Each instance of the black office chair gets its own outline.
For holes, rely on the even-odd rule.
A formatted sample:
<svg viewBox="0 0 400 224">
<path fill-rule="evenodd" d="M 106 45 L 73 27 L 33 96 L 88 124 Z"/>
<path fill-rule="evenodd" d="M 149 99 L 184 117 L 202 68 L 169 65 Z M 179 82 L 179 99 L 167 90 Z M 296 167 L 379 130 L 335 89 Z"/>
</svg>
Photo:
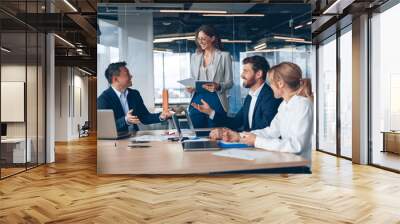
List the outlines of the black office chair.
<svg viewBox="0 0 400 224">
<path fill-rule="evenodd" d="M 79 138 L 82 137 L 87 137 L 89 134 L 90 124 L 89 126 L 89 121 L 85 121 L 85 122 L 82 126 L 81 128 L 79 124 L 78 125 Z"/>
</svg>

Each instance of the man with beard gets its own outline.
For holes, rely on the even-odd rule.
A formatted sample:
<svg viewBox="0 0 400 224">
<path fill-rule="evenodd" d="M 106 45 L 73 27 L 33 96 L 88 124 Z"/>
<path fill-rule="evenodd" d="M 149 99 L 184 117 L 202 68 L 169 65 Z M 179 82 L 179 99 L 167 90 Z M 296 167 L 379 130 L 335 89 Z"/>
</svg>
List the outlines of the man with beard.
<svg viewBox="0 0 400 224">
<path fill-rule="evenodd" d="M 270 86 L 265 82 L 266 80 L 267 73 L 270 68 L 269 64 L 263 56 L 252 56 L 246 58 L 242 61 L 243 65 L 243 70 L 241 76 L 243 80 L 243 86 L 250 89 L 248 94 L 245 99 L 244 104 L 235 117 L 229 117 L 223 114 L 219 114 L 213 110 L 206 101 L 202 100 L 201 99 L 202 105 L 192 103 L 192 106 L 201 112 L 209 115 L 209 116 L 217 126 L 223 126 L 238 131 L 250 131 L 264 128 L 269 126 L 276 113 L 279 106 L 283 99 L 276 99 Z M 222 132 L 221 129 L 216 128 L 210 133 L 210 137 L 219 139 Z"/>
</svg>

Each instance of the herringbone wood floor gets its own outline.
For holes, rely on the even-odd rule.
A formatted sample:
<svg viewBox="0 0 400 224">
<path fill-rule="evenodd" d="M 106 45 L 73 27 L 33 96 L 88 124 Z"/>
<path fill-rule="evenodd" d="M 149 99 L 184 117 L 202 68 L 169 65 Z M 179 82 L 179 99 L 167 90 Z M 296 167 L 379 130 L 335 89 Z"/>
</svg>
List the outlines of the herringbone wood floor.
<svg viewBox="0 0 400 224">
<path fill-rule="evenodd" d="M 104 176 L 100 177 L 96 175 L 96 142 L 94 137 L 66 144 L 57 144 L 56 156 L 57 160 L 55 164 L 40 167 L 7 179 L 0 181 L 0 223 L 180 223 L 374 223 L 400 223 L 400 175 L 368 166 L 352 165 L 350 161 L 336 158 L 316 151 L 313 156 L 313 175 L 292 175 L 286 176 L 274 175 L 164 176 Z"/>
</svg>

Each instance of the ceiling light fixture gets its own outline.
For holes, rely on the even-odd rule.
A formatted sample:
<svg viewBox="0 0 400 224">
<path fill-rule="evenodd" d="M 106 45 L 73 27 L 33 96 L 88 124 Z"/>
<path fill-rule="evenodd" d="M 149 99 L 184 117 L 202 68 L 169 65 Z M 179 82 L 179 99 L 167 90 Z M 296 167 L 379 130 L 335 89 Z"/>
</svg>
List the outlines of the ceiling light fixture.
<svg viewBox="0 0 400 224">
<path fill-rule="evenodd" d="M 312 21 L 310 21 L 305 24 L 310 25 L 312 24 Z"/>
<path fill-rule="evenodd" d="M 278 39 L 288 41 L 288 40 L 291 41 L 303 41 L 306 39 L 300 38 L 289 37 L 283 36 L 273 36 L 274 39 Z"/>
<path fill-rule="evenodd" d="M 258 50 L 263 49 L 265 49 L 267 47 L 266 43 L 263 43 L 259 44 L 255 46 L 254 45 L 254 49 Z"/>
<path fill-rule="evenodd" d="M 68 5 L 73 11 L 78 12 L 78 11 L 68 0 L 64 0 L 64 3 Z"/>
<path fill-rule="evenodd" d="M 84 73 L 90 76 L 93 74 L 85 70 L 78 67 L 77 66 L 78 70 L 79 70 Z"/>
<path fill-rule="evenodd" d="M 176 36 L 178 37 L 174 37 L 158 38 L 154 39 L 153 43 L 161 43 L 172 42 L 178 40 L 195 40 L 195 36 Z"/>
<path fill-rule="evenodd" d="M 250 43 L 253 41 L 249 40 L 233 40 L 225 39 L 221 39 L 221 42 L 224 43 Z"/>
<path fill-rule="evenodd" d="M 172 50 L 166 49 L 155 48 L 154 50 L 153 48 L 153 52 L 160 53 L 167 53 L 171 54 L 174 52 Z"/>
<path fill-rule="evenodd" d="M 250 53 L 265 52 L 265 53 L 272 52 L 297 52 L 299 51 L 295 48 L 280 48 L 276 49 L 265 49 L 261 50 L 247 51 L 244 53 Z"/>
<path fill-rule="evenodd" d="M 312 41 L 300 40 L 284 40 L 287 42 L 302 43 L 308 44 L 312 44 Z"/>
<path fill-rule="evenodd" d="M 75 48 L 75 45 L 74 45 L 70 42 L 60 36 L 56 34 L 53 35 L 68 45 L 74 48 Z"/>
<path fill-rule="evenodd" d="M 304 25 L 299 25 L 293 28 L 296 29 L 296 30 L 302 28 L 303 26 Z"/>
<path fill-rule="evenodd" d="M 204 14 L 201 16 L 212 17 L 263 17 L 266 15 L 264 14 L 244 14 L 236 13 L 232 13 L 230 14 Z"/>
<path fill-rule="evenodd" d="M 329 13 L 340 14 L 336 11 L 338 11 L 338 7 L 337 9 L 338 4 L 343 0 L 336 0 L 333 4 L 326 9 L 322 14 L 331 14 Z M 334 9 L 336 10 L 333 12 L 331 12 L 333 8 Z M 345 2 L 344 0 L 343 2 Z"/>
<path fill-rule="evenodd" d="M 12 51 L 4 47 L 1 47 L 0 49 L 5 52 L 8 53 L 10 53 Z"/>
<path fill-rule="evenodd" d="M 195 13 L 204 14 L 213 13 L 218 14 L 216 13 L 223 14 L 227 13 L 227 11 L 220 11 L 204 10 L 177 10 L 163 9 L 165 10 L 160 10 L 160 12 L 165 13 Z"/>
</svg>

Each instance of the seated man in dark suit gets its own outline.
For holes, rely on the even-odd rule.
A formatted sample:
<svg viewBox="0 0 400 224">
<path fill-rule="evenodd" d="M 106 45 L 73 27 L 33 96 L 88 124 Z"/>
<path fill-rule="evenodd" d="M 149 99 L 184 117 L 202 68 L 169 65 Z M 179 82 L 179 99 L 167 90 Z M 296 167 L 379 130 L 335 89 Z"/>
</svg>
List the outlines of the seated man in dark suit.
<svg viewBox="0 0 400 224">
<path fill-rule="evenodd" d="M 269 126 L 276 113 L 279 106 L 282 101 L 283 100 L 275 98 L 272 90 L 269 85 L 265 83 L 267 73 L 270 67 L 265 58 L 260 56 L 251 56 L 253 57 L 248 57 L 243 60 L 243 70 L 241 76 L 243 80 L 243 87 L 251 89 L 245 99 L 244 104 L 235 117 L 230 117 L 216 113 L 203 99 L 201 105 L 195 104 L 193 102 L 192 106 L 198 110 L 209 115 L 209 116 L 217 126 L 222 126 L 230 128 L 237 131 L 249 131 L 258 129 L 262 129 Z M 215 129 L 209 134 L 215 138 L 220 138 L 219 133 L 221 133 L 221 129 Z"/>
<path fill-rule="evenodd" d="M 118 132 L 135 131 L 139 130 L 137 124 L 141 123 L 146 124 L 158 123 L 172 117 L 172 112 L 164 113 L 150 113 L 144 104 L 139 91 L 127 87 L 132 86 L 132 76 L 126 66 L 126 62 L 117 62 L 109 65 L 105 72 L 106 78 L 110 85 L 111 86 L 100 95 L 97 101 L 97 109 L 113 109 L 117 130 Z"/>
</svg>

